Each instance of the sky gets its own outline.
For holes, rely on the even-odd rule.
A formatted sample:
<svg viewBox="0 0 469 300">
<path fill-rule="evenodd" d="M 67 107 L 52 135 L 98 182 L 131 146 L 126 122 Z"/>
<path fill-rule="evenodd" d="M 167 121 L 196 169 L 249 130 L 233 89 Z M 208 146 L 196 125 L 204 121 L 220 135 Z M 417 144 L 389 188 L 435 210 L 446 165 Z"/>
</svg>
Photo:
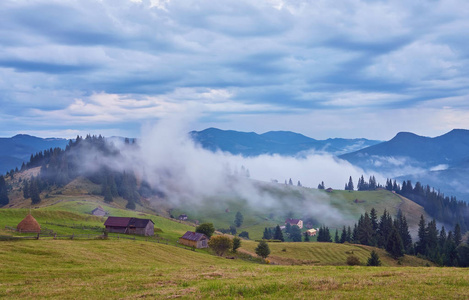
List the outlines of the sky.
<svg viewBox="0 0 469 300">
<path fill-rule="evenodd" d="M 188 130 L 202 130 L 209 127 L 261 133 L 273 130 L 290 130 L 318 139 L 334 137 L 388 140 L 402 130 L 426 136 L 437 136 L 456 128 L 469 128 L 469 4 L 466 0 L 417 1 L 314 0 L 221 0 L 1 0 L 0 5 L 0 136 L 7 137 L 22 133 L 45 137 L 73 137 L 90 133 L 115 136 L 141 137 L 143 129 L 168 117 L 183 116 Z"/>
</svg>

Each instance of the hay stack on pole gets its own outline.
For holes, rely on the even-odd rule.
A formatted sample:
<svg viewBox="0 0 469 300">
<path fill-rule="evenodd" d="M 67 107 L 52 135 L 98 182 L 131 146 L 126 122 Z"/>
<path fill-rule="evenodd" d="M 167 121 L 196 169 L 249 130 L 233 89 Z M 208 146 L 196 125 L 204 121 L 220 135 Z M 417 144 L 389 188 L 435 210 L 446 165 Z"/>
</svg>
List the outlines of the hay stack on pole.
<svg viewBox="0 0 469 300">
<path fill-rule="evenodd" d="M 30 214 L 28 214 L 17 226 L 17 231 L 23 233 L 40 233 L 41 229 L 40 225 L 39 224 L 35 218 Z"/>
</svg>

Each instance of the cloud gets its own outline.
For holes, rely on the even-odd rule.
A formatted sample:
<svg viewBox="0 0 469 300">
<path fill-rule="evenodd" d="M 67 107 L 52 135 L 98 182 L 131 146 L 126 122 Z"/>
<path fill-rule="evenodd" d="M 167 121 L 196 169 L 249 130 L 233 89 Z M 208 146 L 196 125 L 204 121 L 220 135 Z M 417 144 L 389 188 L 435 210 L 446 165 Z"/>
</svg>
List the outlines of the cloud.
<svg viewBox="0 0 469 300">
<path fill-rule="evenodd" d="M 356 119 L 373 119 L 373 127 L 386 132 L 389 123 L 381 121 L 382 110 L 392 110 L 389 115 L 405 114 L 398 110 L 434 109 L 436 113 L 443 114 L 433 103 L 442 99 L 468 98 L 467 43 L 464 38 L 469 25 L 467 13 L 468 4 L 461 0 L 446 0 L 429 3 L 351 1 L 297 1 L 264 0 L 248 1 L 225 1 L 147 0 L 23 1 L 8 0 L 3 2 L 0 14 L 0 102 L 6 118 L 12 121 L 8 130 L 2 129 L 0 133 L 24 131 L 40 125 L 40 117 L 29 127 L 20 125 L 31 115 L 54 116 L 53 110 L 74 114 L 73 108 L 83 108 L 83 120 L 61 118 L 61 130 L 86 130 L 83 124 L 93 122 L 97 128 L 105 130 L 112 126 L 115 132 L 126 131 L 126 122 L 117 122 L 120 117 L 129 115 L 116 108 L 100 118 L 86 116 L 93 108 L 88 100 L 96 94 L 116 95 L 145 103 L 151 99 L 158 99 L 160 108 L 187 104 L 188 100 L 180 97 L 182 91 L 194 91 L 195 96 L 185 93 L 189 101 L 208 90 L 223 91 L 226 106 L 203 103 L 206 112 L 198 122 L 200 126 L 213 122 L 222 125 L 232 121 L 241 126 L 244 117 L 255 113 L 257 117 L 276 118 L 270 115 L 280 113 L 300 118 L 313 115 L 330 115 L 320 119 L 337 119 L 342 124 L 324 124 L 316 128 L 299 123 L 294 130 L 312 135 L 319 134 L 330 126 L 330 132 L 335 134 L 335 126 L 349 127 L 348 137 L 366 136 L 369 122 L 349 122 L 337 117 L 353 113 Z M 441 117 L 442 125 L 428 117 L 424 122 L 431 124 L 433 135 L 441 134 L 439 127 L 448 127 L 455 122 Z M 134 107 L 131 122 L 147 123 L 149 113 Z M 459 119 L 469 110 L 466 106 L 457 106 Z M 400 118 L 404 126 L 414 127 L 412 119 Z M 259 130 L 261 125 L 253 123 L 251 130 Z M 151 113 L 159 115 L 159 110 L 149 109 Z"/>
</svg>

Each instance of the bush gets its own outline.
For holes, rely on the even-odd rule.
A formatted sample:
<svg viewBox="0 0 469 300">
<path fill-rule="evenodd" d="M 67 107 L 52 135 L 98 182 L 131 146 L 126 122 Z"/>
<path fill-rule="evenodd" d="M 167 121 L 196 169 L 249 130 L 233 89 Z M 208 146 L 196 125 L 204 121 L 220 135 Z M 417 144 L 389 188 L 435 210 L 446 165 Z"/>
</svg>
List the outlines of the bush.
<svg viewBox="0 0 469 300">
<path fill-rule="evenodd" d="M 232 248 L 233 246 L 232 241 L 229 237 L 225 236 L 215 236 L 211 237 L 208 243 L 208 246 L 219 256 L 223 256 L 225 252 Z"/>
<path fill-rule="evenodd" d="M 243 237 L 244 238 L 249 239 L 249 233 L 245 231 L 242 231 L 239 235 L 239 237 Z"/>
<path fill-rule="evenodd" d="M 346 260 L 347 265 L 351 266 L 360 265 L 360 261 L 358 257 L 354 255 L 349 255 Z"/>
<path fill-rule="evenodd" d="M 235 253 L 236 253 L 238 248 L 241 246 L 241 239 L 237 237 L 234 237 L 232 243 L 233 241 L 232 252 Z"/>
<path fill-rule="evenodd" d="M 255 253 L 259 256 L 265 259 L 270 255 L 270 249 L 268 245 L 265 241 L 260 241 L 258 245 L 255 250 Z"/>
</svg>

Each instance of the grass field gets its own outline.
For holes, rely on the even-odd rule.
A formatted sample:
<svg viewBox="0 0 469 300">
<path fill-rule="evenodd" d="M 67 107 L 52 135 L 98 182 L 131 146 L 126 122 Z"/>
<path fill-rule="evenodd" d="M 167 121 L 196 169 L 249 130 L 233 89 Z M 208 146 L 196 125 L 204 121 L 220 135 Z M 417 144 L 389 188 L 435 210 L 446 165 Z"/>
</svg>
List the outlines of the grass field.
<svg viewBox="0 0 469 300">
<path fill-rule="evenodd" d="M 325 266 L 323 265 L 346 266 L 346 258 L 352 254 L 358 257 L 362 265 L 366 265 L 368 259 L 372 250 L 377 251 L 383 266 L 398 266 L 399 263 L 403 266 L 425 266 L 431 263 L 426 260 L 420 259 L 414 256 L 406 256 L 398 261 L 392 258 L 382 249 L 361 245 L 349 244 L 321 243 L 315 242 L 303 243 L 280 243 L 272 242 L 268 245 L 271 251 L 269 258 L 273 263 L 291 265 L 304 265 Z M 258 243 L 253 241 L 242 241 L 242 250 L 255 256 L 255 249 Z"/>
<path fill-rule="evenodd" d="M 124 299 L 147 298 L 159 299 L 172 298 L 206 299 L 211 298 L 241 298 L 282 299 L 286 298 L 341 299 L 465 299 L 469 299 L 469 273 L 466 269 L 423 267 L 401 267 L 295 266 L 287 266 L 256 264 L 237 259 L 231 260 L 169 246 L 147 242 L 122 240 L 117 241 L 105 240 L 76 241 L 51 240 L 0 242 L 0 298 L 10 299 L 29 298 L 74 299 Z"/>
</svg>

